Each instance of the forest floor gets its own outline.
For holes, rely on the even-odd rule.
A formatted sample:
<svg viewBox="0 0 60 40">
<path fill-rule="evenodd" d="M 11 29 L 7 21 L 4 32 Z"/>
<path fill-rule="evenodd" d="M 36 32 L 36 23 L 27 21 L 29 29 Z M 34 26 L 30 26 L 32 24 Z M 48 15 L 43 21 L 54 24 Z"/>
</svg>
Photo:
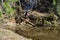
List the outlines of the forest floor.
<svg viewBox="0 0 60 40">
<path fill-rule="evenodd" d="M 16 25 L 15 20 L 14 18 L 9 19 L 5 18 L 7 19 L 0 19 L 0 28 L 12 31 L 13 32 L 19 34 L 17 35 L 24 37 L 21 39 L 19 40 L 26 40 L 26 39 L 29 40 L 31 39 L 32 40 L 60 40 L 60 25 L 54 28 L 46 27 L 34 27 L 29 24 L 27 24 L 24 22 L 23 21 L 20 25 Z M 33 14 L 34 16 L 34 14 L 40 16 L 44 16 L 49 15 L 45 13 L 46 14 L 42 13 L 44 14 L 40 13 L 40 15 L 39 14 L 39 13 L 35 11 L 30 13 Z M 60 23 L 60 20 L 57 22 Z M 25 38 L 27 38 L 25 39 L 23 38 Z M 18 40 L 17 38 L 16 40 Z M 35 14 L 36 13 L 38 14 Z M 28 13 L 28 15 L 29 15 L 29 14 Z M 7 34 L 8 34 L 8 33 L 7 32 Z M 11 35 L 12 35 L 12 34 L 11 33 Z M 7 40 L 8 40 L 8 39 L 7 38 Z"/>
</svg>

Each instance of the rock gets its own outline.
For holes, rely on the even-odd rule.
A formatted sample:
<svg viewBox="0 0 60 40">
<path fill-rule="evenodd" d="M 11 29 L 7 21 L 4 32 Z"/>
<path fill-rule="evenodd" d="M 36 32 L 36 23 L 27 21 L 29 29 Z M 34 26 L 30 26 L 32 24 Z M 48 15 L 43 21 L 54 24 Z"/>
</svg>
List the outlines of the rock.
<svg viewBox="0 0 60 40">
<path fill-rule="evenodd" d="M 60 37 L 57 36 L 58 34 L 57 30 L 56 31 L 50 31 L 50 28 L 46 28 L 46 27 L 30 27 L 30 26 L 28 26 L 27 24 L 21 25 L 19 27 L 21 28 L 18 28 L 18 30 L 15 32 L 28 38 L 32 38 L 33 40 L 60 40 L 59 38 L 60 38 Z M 52 29 L 51 29 L 52 30 Z M 56 32 L 57 32 L 57 33 Z M 60 32 L 59 32 L 60 33 Z M 56 33 L 56 34 L 55 33 Z M 60 35 L 59 36 L 60 36 Z"/>
<path fill-rule="evenodd" d="M 32 40 L 27 38 L 26 38 L 15 33 L 14 33 L 11 31 L 5 29 L 1 29 L 0 27 L 0 40 Z"/>
</svg>

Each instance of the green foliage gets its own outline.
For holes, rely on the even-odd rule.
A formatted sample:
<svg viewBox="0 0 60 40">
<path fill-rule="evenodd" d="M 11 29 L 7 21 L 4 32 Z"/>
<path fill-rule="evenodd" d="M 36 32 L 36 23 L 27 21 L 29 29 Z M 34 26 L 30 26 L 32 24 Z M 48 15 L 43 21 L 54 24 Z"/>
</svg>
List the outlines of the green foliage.
<svg viewBox="0 0 60 40">
<path fill-rule="evenodd" d="M 3 5 L 2 12 L 0 12 L 0 17 L 1 15 L 1 13 L 4 12 L 8 14 L 9 15 L 13 14 L 15 10 L 13 9 L 11 3 L 18 1 L 19 0 L 4 0 L 6 1 L 2 3 L 4 4 L 1 5 Z"/>
<path fill-rule="evenodd" d="M 7 1 L 14 2 L 19 1 L 17 0 L 9 0 Z"/>
<path fill-rule="evenodd" d="M 0 10 L 0 18 L 2 16 L 2 12 Z"/>
<path fill-rule="evenodd" d="M 4 3 L 5 12 L 9 14 L 13 13 L 14 11 L 14 9 L 12 9 L 10 3 Z"/>
<path fill-rule="evenodd" d="M 0 7 L 0 18 L 2 15 L 2 11 Z"/>
<path fill-rule="evenodd" d="M 5 2 L 15 2 L 19 0 L 17 0 L 5 0 Z"/>
<path fill-rule="evenodd" d="M 56 5 L 56 0 L 53 0 L 53 5 Z"/>
</svg>

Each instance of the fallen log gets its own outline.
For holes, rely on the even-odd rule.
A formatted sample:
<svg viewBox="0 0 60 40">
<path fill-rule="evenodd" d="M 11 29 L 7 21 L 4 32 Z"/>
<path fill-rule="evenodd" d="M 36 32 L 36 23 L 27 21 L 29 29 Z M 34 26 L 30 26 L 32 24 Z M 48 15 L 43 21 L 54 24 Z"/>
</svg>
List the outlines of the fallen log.
<svg viewBox="0 0 60 40">
<path fill-rule="evenodd" d="M 35 27 L 37 26 L 28 20 L 30 19 L 26 19 L 22 17 L 21 18 L 24 22 L 29 24 L 33 26 L 34 27 Z"/>
</svg>

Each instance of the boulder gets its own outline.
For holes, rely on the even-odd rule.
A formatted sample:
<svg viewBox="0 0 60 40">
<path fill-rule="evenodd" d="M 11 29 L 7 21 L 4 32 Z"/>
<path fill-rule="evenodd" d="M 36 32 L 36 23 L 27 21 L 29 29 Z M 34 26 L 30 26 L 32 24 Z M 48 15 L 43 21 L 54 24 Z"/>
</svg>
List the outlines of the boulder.
<svg viewBox="0 0 60 40">
<path fill-rule="evenodd" d="M 1 29 L 0 27 L 0 40 L 30 40 L 32 39 L 28 39 L 15 33 L 14 33 L 11 31 L 5 29 Z"/>
</svg>

